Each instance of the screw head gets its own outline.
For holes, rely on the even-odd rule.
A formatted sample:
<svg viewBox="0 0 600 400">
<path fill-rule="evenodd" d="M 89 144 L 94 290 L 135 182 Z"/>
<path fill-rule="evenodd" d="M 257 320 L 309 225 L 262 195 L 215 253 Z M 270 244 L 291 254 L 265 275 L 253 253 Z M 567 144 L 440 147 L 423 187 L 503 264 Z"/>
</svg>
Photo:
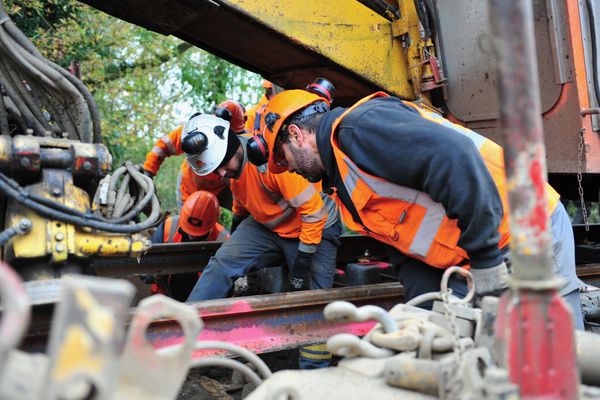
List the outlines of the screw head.
<svg viewBox="0 0 600 400">
<path fill-rule="evenodd" d="M 58 241 L 62 241 L 64 238 L 64 234 L 61 232 L 57 232 L 55 235 L 55 240 Z"/>
<path fill-rule="evenodd" d="M 63 244 L 57 244 L 55 247 L 56 252 L 60 252 L 59 253 L 64 251 L 65 249 Z"/>
</svg>

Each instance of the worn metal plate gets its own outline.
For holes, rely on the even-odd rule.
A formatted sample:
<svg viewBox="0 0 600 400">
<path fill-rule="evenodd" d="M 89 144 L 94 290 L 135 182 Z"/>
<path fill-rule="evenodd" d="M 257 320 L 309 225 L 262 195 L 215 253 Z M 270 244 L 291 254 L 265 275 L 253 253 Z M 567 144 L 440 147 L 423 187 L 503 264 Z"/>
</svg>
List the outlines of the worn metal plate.
<svg viewBox="0 0 600 400">
<path fill-rule="evenodd" d="M 447 105 L 451 113 L 459 119 L 465 122 L 497 119 L 499 106 L 497 95 L 495 66 L 493 62 L 491 26 L 488 21 L 488 2 L 479 0 L 437 0 L 436 4 L 439 20 L 439 36 L 442 47 L 442 56 L 448 80 L 447 97 Z M 553 52 L 551 35 L 545 1 L 533 1 L 535 8 L 535 28 L 536 42 L 545 44 L 537 47 L 537 55 L 542 105 L 542 112 L 549 110 L 557 101 L 561 93 L 561 86 L 557 81 L 558 74 L 555 70 L 555 58 Z"/>
</svg>

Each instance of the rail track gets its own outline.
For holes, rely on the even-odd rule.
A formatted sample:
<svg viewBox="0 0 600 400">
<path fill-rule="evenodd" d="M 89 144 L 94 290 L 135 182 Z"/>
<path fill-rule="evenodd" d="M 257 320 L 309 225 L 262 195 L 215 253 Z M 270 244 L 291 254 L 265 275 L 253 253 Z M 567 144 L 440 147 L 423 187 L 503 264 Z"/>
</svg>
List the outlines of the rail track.
<svg viewBox="0 0 600 400">
<path fill-rule="evenodd" d="M 257 353 L 263 353 L 292 348 L 305 344 L 322 341 L 336 333 L 347 332 L 360 335 L 365 333 L 373 326 L 373 322 L 351 323 L 330 323 L 322 317 L 322 308 L 330 302 L 340 300 L 348 301 L 360 306 L 368 304 L 375 305 L 388 309 L 403 301 L 404 289 L 398 282 L 388 282 L 377 284 L 301 292 L 239 297 L 199 302 L 192 304 L 204 322 L 204 328 L 197 340 L 226 340 L 243 346 Z M 149 274 L 172 274 L 199 271 L 221 245 L 218 241 L 203 243 L 163 244 L 155 246 L 145 255 L 139 259 L 122 257 L 95 260 L 86 272 L 107 277 L 128 277 Z M 338 252 L 338 264 L 356 261 L 360 258 L 386 259 L 384 246 L 370 238 L 358 236 L 344 236 Z M 53 303 L 34 305 L 32 325 L 21 348 L 31 351 L 45 351 L 53 310 Z M 150 325 L 146 338 L 156 347 L 167 346 L 181 342 L 181 329 L 174 320 L 166 318 Z M 600 286 L 600 263 L 587 263 L 576 267 L 580 278 L 591 285 Z M 596 248 L 587 244 L 576 247 L 588 260 L 595 259 Z M 194 357 L 202 357 L 204 353 L 198 352 Z M 131 316 L 136 311 L 132 307 Z"/>
</svg>

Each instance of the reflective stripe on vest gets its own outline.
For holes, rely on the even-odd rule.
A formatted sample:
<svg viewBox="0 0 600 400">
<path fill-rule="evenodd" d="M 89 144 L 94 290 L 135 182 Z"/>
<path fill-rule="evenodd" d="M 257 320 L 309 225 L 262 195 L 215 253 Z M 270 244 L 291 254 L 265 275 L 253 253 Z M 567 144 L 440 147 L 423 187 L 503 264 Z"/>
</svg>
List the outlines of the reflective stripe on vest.
<svg viewBox="0 0 600 400">
<path fill-rule="evenodd" d="M 267 228 L 272 230 L 284 222 L 294 214 L 295 210 L 280 194 L 272 191 L 259 179 L 258 181 L 260 186 L 270 199 L 282 209 L 282 213 L 271 221 L 261 222 L 260 223 Z"/>
<path fill-rule="evenodd" d="M 374 192 L 382 197 L 389 198 L 412 204 L 418 204 L 427 210 L 419 226 L 409 249 L 410 253 L 425 257 L 429 251 L 435 237 L 446 215 L 444 207 L 440 203 L 434 202 L 427 193 L 375 178 L 359 169 L 349 158 L 344 156 L 344 160 L 348 167 L 348 171 L 347 178 L 344 179 L 345 186 L 351 198 L 355 198 L 355 193 L 357 182 L 361 180 Z M 398 218 L 403 218 L 401 214 Z"/>
<path fill-rule="evenodd" d="M 341 120 L 356 107 L 372 98 L 388 96 L 382 92 L 378 92 L 360 101 L 343 113 L 333 124 L 331 141 L 339 171 L 345 186 L 358 214 L 364 225 L 363 230 L 376 234 L 380 240 L 411 256 L 420 259 L 433 266 L 443 268 L 463 262 L 467 257 L 466 252 L 456 244 L 461 234 L 456 221 L 447 218 L 445 210 L 441 204 L 434 201 L 426 193 L 389 182 L 361 170 L 337 145 L 336 130 Z M 422 117 L 451 129 L 469 138 L 479 151 L 500 193 L 504 210 L 508 206 L 503 154 L 502 148 L 486 138 L 468 129 L 453 123 L 432 112 L 428 112 L 409 102 L 403 103 L 417 110 Z M 508 212 L 505 212 L 499 228 L 501 238 L 498 246 L 502 248 L 510 243 L 510 235 L 508 223 Z M 558 203 L 559 195 L 547 184 L 549 212 L 552 212 Z M 347 209 L 342 207 L 342 212 L 346 219 L 353 219 L 345 222 L 351 227 L 360 228 Z M 386 204 L 387 213 L 378 214 L 377 207 L 381 208 L 385 200 L 398 202 L 398 204 Z M 399 216 L 391 215 L 390 210 L 398 210 Z M 418 205 L 421 209 L 414 209 L 414 205 Z"/>
<path fill-rule="evenodd" d="M 179 243 L 182 239 L 182 235 L 178 231 L 178 226 L 179 216 L 168 217 L 165 222 L 164 231 L 164 237 L 163 239 L 164 243 Z"/>
</svg>

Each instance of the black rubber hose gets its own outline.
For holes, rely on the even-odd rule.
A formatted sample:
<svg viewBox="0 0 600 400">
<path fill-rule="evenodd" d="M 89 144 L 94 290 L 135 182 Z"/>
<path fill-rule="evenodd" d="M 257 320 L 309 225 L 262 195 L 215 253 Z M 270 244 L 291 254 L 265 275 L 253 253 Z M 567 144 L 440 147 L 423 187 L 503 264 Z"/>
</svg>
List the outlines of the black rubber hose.
<svg viewBox="0 0 600 400">
<path fill-rule="evenodd" d="M 391 22 L 400 18 L 400 14 L 398 9 L 387 3 L 383 0 L 357 0 L 362 4 L 384 18 Z"/>
<path fill-rule="evenodd" d="M 3 86 L 0 81 L 0 134 L 10 134 L 9 130 L 8 115 L 6 108 L 6 105 L 4 99 L 3 90 Z"/>
<path fill-rule="evenodd" d="M 76 77 L 61 67 L 45 59 L 46 62 L 69 80 L 79 91 L 83 96 L 87 104 L 90 115 L 93 128 L 92 135 L 92 143 L 102 143 L 101 128 L 101 120 L 98 108 L 93 97 L 85 85 Z"/>
<path fill-rule="evenodd" d="M 17 72 L 9 62 L 7 57 L 6 63 L 0 62 L 0 64 L 5 69 L 4 73 L 10 81 L 6 84 L 10 84 L 12 88 L 15 88 L 33 115 L 46 130 L 50 130 L 50 126 L 44 117 L 40 108 L 34 101 L 30 92 L 28 92 L 23 82 L 23 78 L 19 76 Z"/>
<path fill-rule="evenodd" d="M 15 236 L 19 234 L 19 232 L 16 228 L 12 227 L 10 227 L 0 232 L 0 246 L 3 246 L 9 240 Z"/>
<path fill-rule="evenodd" d="M 24 120 L 29 126 L 33 128 L 38 135 L 43 136 L 45 129 L 38 120 L 34 116 L 18 94 L 14 90 L 11 85 L 6 84 L 5 89 L 8 96 L 15 104 L 17 108 L 20 112 Z M 4 72 L 0 67 L 0 80 L 7 82 L 9 78 L 4 76 Z"/>
<path fill-rule="evenodd" d="M 160 206 L 157 198 L 155 196 L 152 201 L 152 212 L 148 219 L 140 223 L 129 225 L 121 225 L 103 222 L 82 218 L 69 214 L 58 211 L 34 201 L 24 193 L 19 193 L 9 186 L 4 180 L 0 180 L 0 190 L 8 197 L 22 205 L 45 217 L 53 220 L 57 220 L 75 225 L 113 233 L 136 233 L 152 227 L 158 223 Z"/>
<path fill-rule="evenodd" d="M 38 202 L 40 196 L 30 194 L 21 187 L 14 181 L 0 173 L 0 190 L 13 200 L 26 207 L 30 208 L 39 214 L 51 219 L 58 220 L 80 226 L 88 227 L 99 230 L 116 233 L 134 233 L 154 226 L 159 220 L 160 205 L 156 196 L 152 197 L 152 211 L 150 216 L 144 222 L 132 225 L 120 225 L 115 222 L 97 221 L 98 216 L 91 214 L 84 214 L 79 211 L 68 208 L 63 204 L 44 198 L 43 201 Z"/>
<path fill-rule="evenodd" d="M 420 22 L 423 28 L 424 32 L 425 39 L 431 38 L 431 33 L 429 24 L 429 20 L 426 6 L 423 0 L 414 0 L 414 6 Z"/>
<path fill-rule="evenodd" d="M 141 212 L 145 208 L 147 204 L 153 200 L 154 193 L 150 190 L 139 204 L 129 212 L 121 217 L 114 219 L 107 219 L 99 215 L 91 213 L 86 213 L 69 207 L 63 204 L 33 193 L 30 193 L 23 188 L 15 181 L 0 172 L 0 181 L 3 181 L 7 185 L 24 196 L 36 202 L 60 212 L 74 216 L 78 218 L 113 224 L 119 224 L 130 221 L 135 216 Z"/>
</svg>

